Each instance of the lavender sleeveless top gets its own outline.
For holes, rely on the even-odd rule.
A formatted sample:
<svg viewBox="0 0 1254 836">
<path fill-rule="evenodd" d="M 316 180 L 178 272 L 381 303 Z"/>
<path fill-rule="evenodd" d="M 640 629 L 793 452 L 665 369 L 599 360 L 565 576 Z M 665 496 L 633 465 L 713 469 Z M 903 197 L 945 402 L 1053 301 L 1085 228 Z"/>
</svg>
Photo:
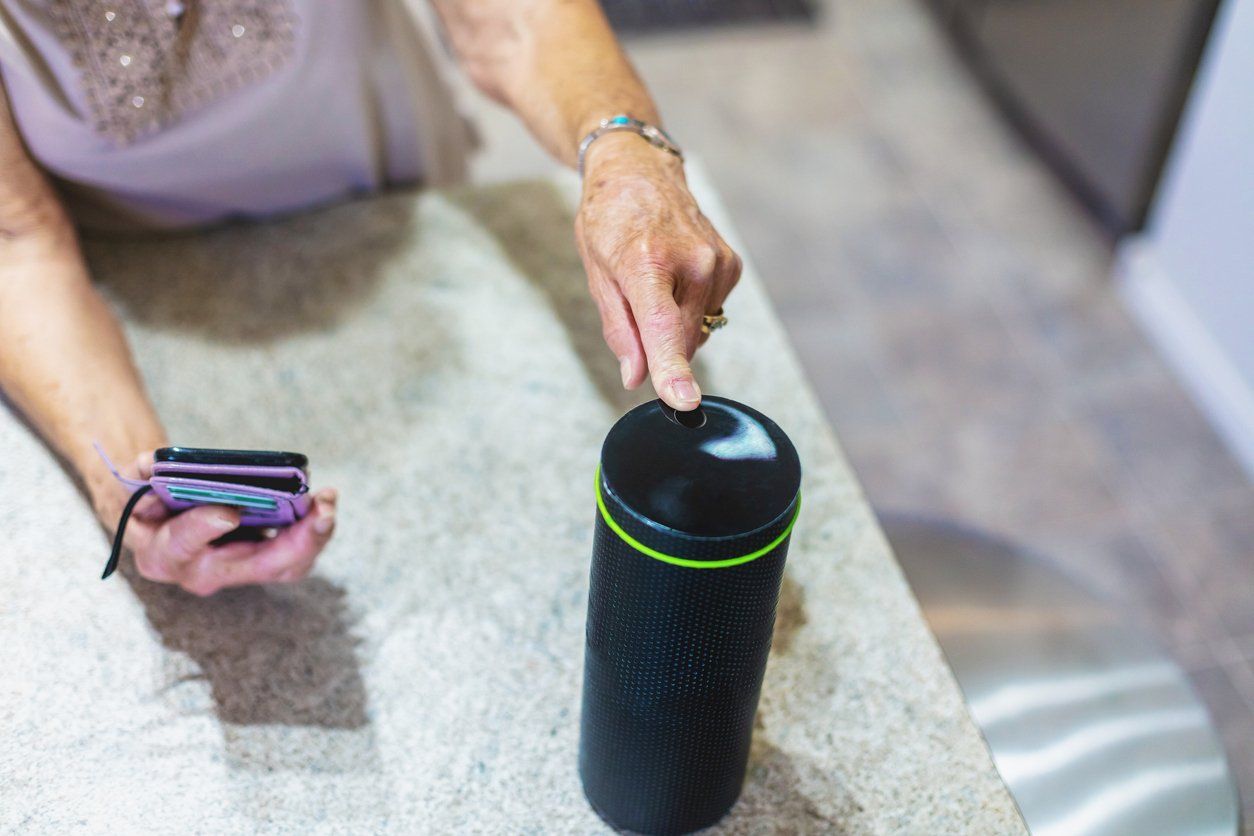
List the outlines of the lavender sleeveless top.
<svg viewBox="0 0 1254 836">
<path fill-rule="evenodd" d="M 470 130 L 455 108 L 434 52 L 401 0 L 0 0 L 0 72 L 18 128 L 32 156 L 53 176 L 71 212 L 82 226 L 99 229 L 169 228 L 275 215 L 396 184 L 453 182 L 463 174 Z"/>
</svg>

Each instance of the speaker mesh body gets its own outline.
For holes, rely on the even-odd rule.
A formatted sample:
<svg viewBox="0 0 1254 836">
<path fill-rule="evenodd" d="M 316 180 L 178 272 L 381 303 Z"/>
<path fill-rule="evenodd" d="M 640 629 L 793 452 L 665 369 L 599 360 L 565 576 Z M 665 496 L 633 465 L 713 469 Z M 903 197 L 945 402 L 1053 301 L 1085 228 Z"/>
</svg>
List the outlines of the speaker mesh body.
<svg viewBox="0 0 1254 836">
<path fill-rule="evenodd" d="M 683 834 L 716 823 L 735 803 L 743 783 L 758 700 L 769 650 L 790 531 L 799 504 L 799 493 L 772 521 L 739 535 L 711 537 L 694 536 L 657 524 L 626 504 L 601 473 L 598 477 L 598 503 L 591 568 L 579 758 L 579 770 L 587 798 L 601 817 L 617 828 L 645 834 Z"/>
</svg>

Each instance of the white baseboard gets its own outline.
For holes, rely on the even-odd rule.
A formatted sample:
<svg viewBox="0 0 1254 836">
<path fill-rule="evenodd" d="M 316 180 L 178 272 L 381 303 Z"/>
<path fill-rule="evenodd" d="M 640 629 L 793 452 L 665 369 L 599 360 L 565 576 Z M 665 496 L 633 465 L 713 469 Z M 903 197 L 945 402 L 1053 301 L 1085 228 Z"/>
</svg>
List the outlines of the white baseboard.
<svg viewBox="0 0 1254 836">
<path fill-rule="evenodd" d="M 1123 297 L 1140 323 L 1239 461 L 1254 482 L 1254 389 L 1215 340 L 1163 268 L 1150 241 L 1143 238 L 1128 238 L 1121 244 L 1116 261 L 1116 277 Z"/>
</svg>

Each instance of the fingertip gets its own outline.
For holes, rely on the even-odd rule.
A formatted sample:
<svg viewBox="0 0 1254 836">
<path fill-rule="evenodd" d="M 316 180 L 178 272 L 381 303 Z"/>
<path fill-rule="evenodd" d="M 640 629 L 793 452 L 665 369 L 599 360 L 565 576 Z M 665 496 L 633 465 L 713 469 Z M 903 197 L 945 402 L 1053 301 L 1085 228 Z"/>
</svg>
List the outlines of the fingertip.
<svg viewBox="0 0 1254 836">
<path fill-rule="evenodd" d="M 695 380 L 690 375 L 671 379 L 666 387 L 669 397 L 663 396 L 663 400 L 678 411 L 691 411 L 699 406 L 701 399 L 701 391 Z"/>
<path fill-rule="evenodd" d="M 241 520 L 241 513 L 238 509 L 231 507 L 218 507 L 215 513 L 216 525 L 228 531 L 239 527 Z"/>
<path fill-rule="evenodd" d="M 194 508 L 187 512 L 188 515 L 193 515 L 215 531 L 225 534 L 239 527 L 241 518 L 239 510 L 230 506 L 216 505 L 206 505 Z"/>
<path fill-rule="evenodd" d="M 336 514 L 334 505 L 331 503 L 318 503 L 315 513 L 315 518 L 313 524 L 314 531 L 321 537 L 329 537 L 333 530 L 335 524 Z"/>
<path fill-rule="evenodd" d="M 162 525 L 157 535 L 161 549 L 173 559 L 183 563 L 196 557 L 216 541 L 239 527 L 240 517 L 237 509 L 221 505 L 201 505 L 175 515 Z"/>
<path fill-rule="evenodd" d="M 647 368 L 644 363 L 625 355 L 620 360 L 620 373 L 623 387 L 627 390 L 636 390 L 647 378 Z"/>
</svg>

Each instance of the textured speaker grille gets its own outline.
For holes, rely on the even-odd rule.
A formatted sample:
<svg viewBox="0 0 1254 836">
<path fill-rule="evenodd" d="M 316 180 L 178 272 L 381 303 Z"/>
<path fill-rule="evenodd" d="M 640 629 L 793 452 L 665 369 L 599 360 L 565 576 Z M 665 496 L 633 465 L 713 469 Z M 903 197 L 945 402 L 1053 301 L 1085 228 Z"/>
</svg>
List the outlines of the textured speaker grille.
<svg viewBox="0 0 1254 836">
<path fill-rule="evenodd" d="M 579 762 L 585 792 L 594 809 L 612 825 L 635 832 L 660 834 L 685 833 L 713 824 L 734 804 L 742 784 L 757 703 L 770 644 L 788 539 L 764 555 L 741 565 L 715 569 L 675 566 L 641 553 L 622 540 L 597 514 L 591 572 Z M 756 531 L 751 537 L 710 542 L 680 538 L 658 543 L 677 557 L 704 559 L 735 556 L 764 533 Z"/>
</svg>

